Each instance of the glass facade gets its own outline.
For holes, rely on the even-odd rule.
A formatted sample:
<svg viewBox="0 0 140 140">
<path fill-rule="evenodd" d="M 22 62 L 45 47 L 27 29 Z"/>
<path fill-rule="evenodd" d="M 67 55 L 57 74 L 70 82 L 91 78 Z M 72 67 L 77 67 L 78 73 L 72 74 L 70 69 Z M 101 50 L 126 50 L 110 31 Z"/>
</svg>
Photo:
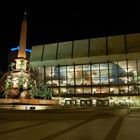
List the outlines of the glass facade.
<svg viewBox="0 0 140 140">
<path fill-rule="evenodd" d="M 140 33 L 136 33 L 134 34 L 129 34 L 113 36 L 94 38 L 87 39 L 81 40 L 75 40 L 67 42 L 61 42 L 53 44 L 48 44 L 43 46 L 42 52 L 39 59 L 37 60 L 36 54 L 38 54 L 38 46 L 33 46 L 34 50 L 31 55 L 31 61 L 32 67 L 38 71 L 39 79 L 38 84 L 46 84 L 52 89 L 53 93 L 53 97 L 57 98 L 61 100 L 71 100 L 65 103 L 68 104 L 75 104 L 75 99 L 77 104 L 82 105 L 91 103 L 89 100 L 92 100 L 93 105 L 131 105 L 140 106 L 140 46 Z M 106 102 L 102 102 L 103 99 Z"/>
<path fill-rule="evenodd" d="M 53 91 L 53 95 L 55 96 L 59 96 L 69 94 L 80 94 L 81 96 L 85 94 L 90 94 L 94 96 L 96 96 L 96 94 L 108 94 L 113 96 L 114 95 L 127 95 L 138 94 L 140 93 L 139 89 L 140 85 L 140 60 L 131 60 L 129 61 L 127 60 L 125 61 L 106 62 L 91 64 L 72 65 L 70 66 L 59 66 L 45 67 L 40 67 L 38 68 L 39 76 L 39 83 L 47 84 Z"/>
</svg>

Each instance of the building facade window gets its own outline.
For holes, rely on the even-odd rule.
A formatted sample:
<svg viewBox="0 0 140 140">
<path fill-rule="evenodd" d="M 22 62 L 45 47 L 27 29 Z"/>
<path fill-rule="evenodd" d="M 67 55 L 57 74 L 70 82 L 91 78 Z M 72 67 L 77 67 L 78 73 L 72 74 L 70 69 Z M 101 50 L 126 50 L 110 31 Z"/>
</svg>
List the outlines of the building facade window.
<svg viewBox="0 0 140 140">
<path fill-rule="evenodd" d="M 64 66 L 56 66 L 48 67 L 46 66 L 45 72 L 46 84 L 52 89 L 53 93 L 55 96 L 59 96 L 69 94 L 77 94 L 81 95 L 88 94 L 94 95 L 99 94 L 123 95 L 134 94 L 139 94 L 140 92 L 140 60 L 128 60 L 124 61 L 107 62 L 97 63 L 93 63 L 76 65 Z M 38 69 L 39 83 L 43 83 L 44 79 L 44 71 L 43 67 L 39 67 L 35 69 Z"/>
</svg>

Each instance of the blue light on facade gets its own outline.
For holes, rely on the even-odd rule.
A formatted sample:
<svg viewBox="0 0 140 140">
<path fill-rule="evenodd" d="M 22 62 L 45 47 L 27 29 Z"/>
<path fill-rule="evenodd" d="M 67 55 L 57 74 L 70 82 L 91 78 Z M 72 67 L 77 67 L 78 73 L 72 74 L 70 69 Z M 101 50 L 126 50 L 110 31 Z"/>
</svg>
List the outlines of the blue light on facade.
<svg viewBox="0 0 140 140">
<path fill-rule="evenodd" d="M 26 49 L 26 53 L 27 52 L 31 53 L 33 51 L 30 49 Z"/>
<path fill-rule="evenodd" d="M 15 48 L 11 48 L 11 51 L 15 51 L 19 50 L 19 46 Z M 31 53 L 33 51 L 31 49 L 27 49 L 24 51 Z"/>
<path fill-rule="evenodd" d="M 19 50 L 19 46 L 15 48 L 11 48 L 11 51 L 14 51 Z"/>
</svg>

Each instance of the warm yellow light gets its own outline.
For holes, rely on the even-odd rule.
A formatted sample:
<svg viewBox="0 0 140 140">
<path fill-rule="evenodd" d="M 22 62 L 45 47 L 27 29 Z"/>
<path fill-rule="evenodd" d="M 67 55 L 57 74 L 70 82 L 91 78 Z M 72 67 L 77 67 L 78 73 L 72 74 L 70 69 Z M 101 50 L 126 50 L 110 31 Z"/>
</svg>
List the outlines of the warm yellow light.
<svg viewBox="0 0 140 140">
<path fill-rule="evenodd" d="M 14 80 L 16 81 L 13 81 L 13 88 L 18 88 L 18 80 Z"/>
<path fill-rule="evenodd" d="M 114 91 L 114 88 L 110 88 L 110 91 Z"/>
<path fill-rule="evenodd" d="M 64 89 L 63 88 L 63 92 L 66 92 L 68 90 Z"/>
<path fill-rule="evenodd" d="M 77 89 L 77 91 L 79 94 L 82 90 L 81 89 Z"/>
<path fill-rule="evenodd" d="M 26 70 L 27 68 L 27 60 L 25 59 L 17 59 L 15 60 L 16 62 L 16 70 Z"/>
</svg>

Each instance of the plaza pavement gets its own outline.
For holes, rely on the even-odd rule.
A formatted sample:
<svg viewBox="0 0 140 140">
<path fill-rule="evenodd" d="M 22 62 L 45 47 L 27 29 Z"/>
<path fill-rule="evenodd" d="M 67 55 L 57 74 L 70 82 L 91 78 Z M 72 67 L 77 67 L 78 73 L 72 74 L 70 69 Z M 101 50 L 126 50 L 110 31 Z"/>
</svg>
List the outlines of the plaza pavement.
<svg viewBox="0 0 140 140">
<path fill-rule="evenodd" d="M 140 140 L 140 111 L 138 111 L 130 112 L 130 114 L 123 116 L 113 116 L 105 114 L 99 115 L 101 114 L 97 114 L 91 110 L 77 111 L 72 110 L 62 111 L 57 110 L 56 112 L 55 110 L 49 111 L 8 111 L 0 110 L 0 140 Z"/>
</svg>

